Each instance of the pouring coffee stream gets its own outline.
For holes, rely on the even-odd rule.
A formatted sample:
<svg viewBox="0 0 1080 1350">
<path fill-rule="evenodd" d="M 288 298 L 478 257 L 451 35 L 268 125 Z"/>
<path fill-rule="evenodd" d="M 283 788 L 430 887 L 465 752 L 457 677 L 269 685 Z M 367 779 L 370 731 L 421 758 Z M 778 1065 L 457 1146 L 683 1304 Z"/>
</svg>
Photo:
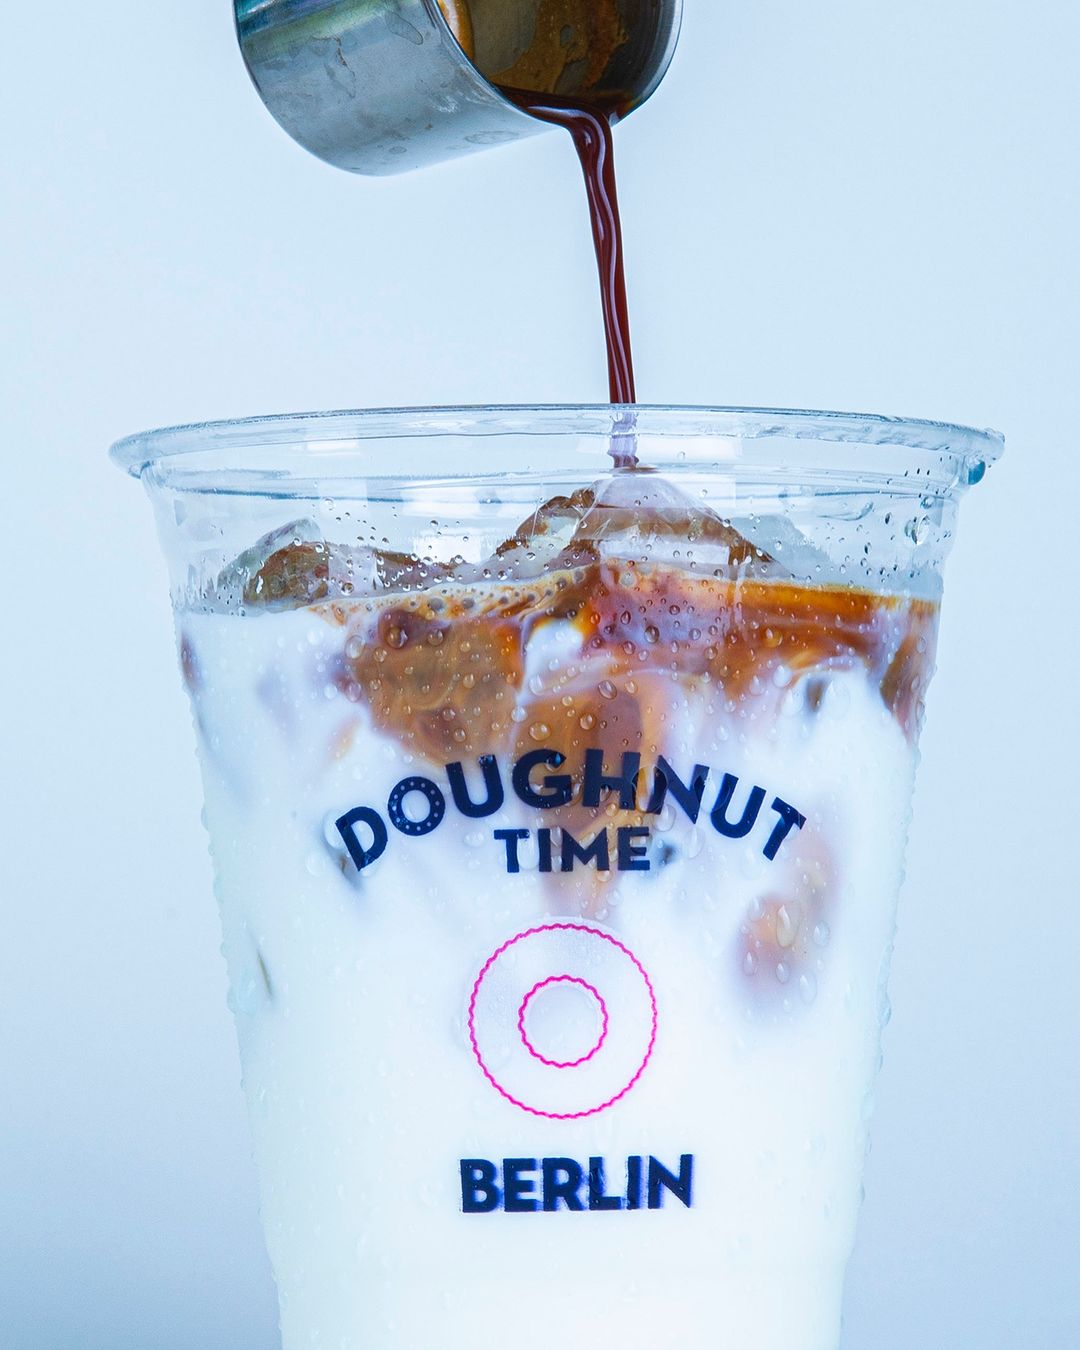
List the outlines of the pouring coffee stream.
<svg viewBox="0 0 1080 1350">
<path fill-rule="evenodd" d="M 625 272 L 623 238 L 618 200 L 611 116 L 604 111 L 585 106 L 574 100 L 505 88 L 506 96 L 537 119 L 565 128 L 572 137 L 581 165 L 586 187 L 598 268 L 608 364 L 610 401 L 614 404 L 634 404 L 636 397 Z"/>
</svg>

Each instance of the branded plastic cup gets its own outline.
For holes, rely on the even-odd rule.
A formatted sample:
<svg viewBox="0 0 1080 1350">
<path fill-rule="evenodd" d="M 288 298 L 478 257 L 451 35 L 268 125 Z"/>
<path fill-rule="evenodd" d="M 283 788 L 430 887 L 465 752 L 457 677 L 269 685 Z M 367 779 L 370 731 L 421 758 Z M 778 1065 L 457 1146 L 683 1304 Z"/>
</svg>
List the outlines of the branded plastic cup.
<svg viewBox="0 0 1080 1350">
<path fill-rule="evenodd" d="M 824 414 L 608 407 L 377 412 L 246 421 L 156 432 L 120 443 L 113 455 L 147 484 L 170 563 L 182 670 L 194 709 L 226 951 L 286 1350 L 596 1346 L 820 1350 L 837 1345 L 843 1274 L 853 1239 L 924 693 L 932 670 L 941 578 L 960 496 L 1001 450 L 998 436 L 938 424 Z M 611 439 L 637 448 L 638 469 L 613 469 Z"/>
</svg>

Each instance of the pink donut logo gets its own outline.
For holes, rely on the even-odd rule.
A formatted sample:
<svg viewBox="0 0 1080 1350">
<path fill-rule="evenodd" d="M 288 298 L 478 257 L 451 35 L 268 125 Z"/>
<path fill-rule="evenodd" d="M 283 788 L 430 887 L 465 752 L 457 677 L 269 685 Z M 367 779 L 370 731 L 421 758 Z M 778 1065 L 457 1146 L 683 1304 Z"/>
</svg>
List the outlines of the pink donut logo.
<svg viewBox="0 0 1080 1350">
<path fill-rule="evenodd" d="M 643 965 L 627 946 L 599 927 L 562 922 L 534 927 L 507 940 L 487 959 L 473 985 L 468 1010 L 468 1035 L 473 1053 L 487 1081 L 510 1103 L 531 1114 L 554 1120 L 577 1120 L 613 1107 L 637 1085 L 653 1055 L 658 1031 L 658 1013 L 654 987 Z M 553 1049 L 530 1026 L 560 1000 L 575 1051 Z"/>
<path fill-rule="evenodd" d="M 532 1055 L 542 1063 L 550 1067 L 562 1069 L 574 1068 L 586 1063 L 598 1053 L 607 1037 L 609 1021 L 606 1003 L 595 987 L 579 977 L 567 975 L 549 977 L 535 985 L 523 999 L 518 1015 L 518 1028 L 523 1043 Z M 602 1024 L 598 1038 L 585 1055 L 573 1060 L 558 1060 L 547 1058 L 531 1043 L 526 1028 L 526 1018 L 529 1007 L 535 997 L 546 988 L 558 984 L 572 984 L 582 988 L 593 997 L 600 1009 Z"/>
</svg>

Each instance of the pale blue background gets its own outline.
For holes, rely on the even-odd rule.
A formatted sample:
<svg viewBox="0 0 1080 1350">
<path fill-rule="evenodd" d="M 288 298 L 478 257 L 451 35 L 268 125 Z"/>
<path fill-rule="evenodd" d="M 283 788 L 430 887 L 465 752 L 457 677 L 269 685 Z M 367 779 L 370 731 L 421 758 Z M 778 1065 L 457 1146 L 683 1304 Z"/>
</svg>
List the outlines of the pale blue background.
<svg viewBox="0 0 1080 1350">
<path fill-rule="evenodd" d="M 164 575 L 145 502 L 103 459 L 112 437 L 148 425 L 213 416 L 364 404 L 595 399 L 604 393 L 590 254 L 569 146 L 554 136 L 406 179 L 354 180 L 310 160 L 270 123 L 234 51 L 228 0 L 104 0 L 4 8 L 3 180 L 10 202 L 1 226 L 11 297 L 4 307 L 4 707 L 3 920 L 0 929 L 0 1346 L 8 1350 L 272 1350 L 274 1301 L 260 1239 L 186 709 L 176 676 Z M 940 673 L 932 693 L 866 1206 L 847 1298 L 846 1350 L 1055 1350 L 1080 1343 L 1078 1086 L 1077 661 L 1078 107 L 1079 6 L 1069 0 L 689 0 L 684 42 L 666 86 L 618 135 L 642 397 L 661 400 L 837 407 L 991 423 L 1010 434 L 1009 458 L 968 501 L 949 577 Z"/>
</svg>

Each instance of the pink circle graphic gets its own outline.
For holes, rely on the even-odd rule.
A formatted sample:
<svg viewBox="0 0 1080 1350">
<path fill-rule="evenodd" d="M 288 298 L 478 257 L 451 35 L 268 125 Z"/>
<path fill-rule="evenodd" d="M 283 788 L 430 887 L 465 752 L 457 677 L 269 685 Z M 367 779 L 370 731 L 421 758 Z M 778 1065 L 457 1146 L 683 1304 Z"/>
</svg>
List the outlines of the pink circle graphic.
<svg viewBox="0 0 1080 1350">
<path fill-rule="evenodd" d="M 658 1007 L 654 988 L 645 968 L 630 948 L 605 931 L 588 925 L 561 922 L 537 926 L 516 934 L 495 950 L 484 964 L 473 985 L 468 1008 L 468 1033 L 473 1054 L 486 1079 L 504 1098 L 523 1111 L 550 1120 L 572 1120 L 585 1118 L 611 1108 L 633 1090 L 643 1075 L 653 1055 L 658 1033 Z M 512 949 L 544 935 L 561 933 L 579 935 L 622 955 L 634 973 L 647 1004 L 647 1041 L 639 1060 L 636 1056 L 627 1080 L 597 1103 L 582 1109 L 562 1111 L 545 1109 L 522 1099 L 522 1094 L 503 1083 L 481 1049 L 477 1020 L 477 1006 L 486 982 L 494 967 Z M 560 1080 L 570 1080 L 576 1072 L 595 1062 L 602 1049 L 611 1046 L 609 1031 L 618 1031 L 618 1023 L 613 1028 L 607 1004 L 599 990 L 582 978 L 560 973 L 534 983 L 521 1000 L 517 1015 L 518 1045 L 528 1051 L 531 1061 L 560 1072 Z M 603 1025 L 600 1038 L 589 1054 L 578 1060 L 567 1062 L 550 1060 L 539 1054 L 529 1040 L 525 1028 L 525 1017 L 531 1000 L 543 989 L 553 984 L 567 982 L 583 987 L 599 1001 Z"/>
<path fill-rule="evenodd" d="M 589 1061 L 599 1052 L 607 1037 L 609 1025 L 607 1006 L 603 998 L 594 986 L 581 978 L 566 974 L 550 977 L 536 984 L 525 996 L 519 1009 L 517 1023 L 522 1042 L 533 1056 L 546 1066 L 560 1069 L 575 1068 Z M 584 1055 L 574 1060 L 562 1061 L 547 1058 L 534 1046 L 526 1031 L 525 1022 L 530 1003 L 541 991 L 551 986 L 566 983 L 581 987 L 594 998 L 600 1009 L 602 1024 L 599 1036 L 589 1051 Z"/>
</svg>

